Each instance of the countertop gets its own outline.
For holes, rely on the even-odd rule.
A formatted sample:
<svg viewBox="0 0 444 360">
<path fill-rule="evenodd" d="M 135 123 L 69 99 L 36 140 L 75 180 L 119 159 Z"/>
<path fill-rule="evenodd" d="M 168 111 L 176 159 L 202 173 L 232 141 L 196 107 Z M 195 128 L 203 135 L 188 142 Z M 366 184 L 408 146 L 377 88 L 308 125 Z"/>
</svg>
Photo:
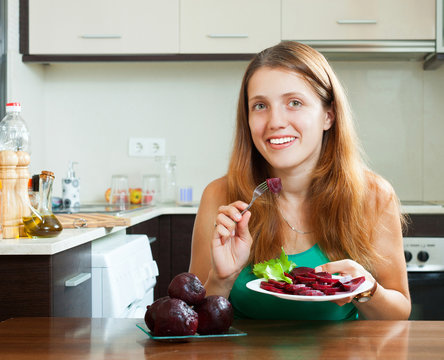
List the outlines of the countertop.
<svg viewBox="0 0 444 360">
<path fill-rule="evenodd" d="M 247 336 L 195 340 L 183 343 L 158 342 L 151 339 L 136 326 L 143 319 L 57 318 L 14 318 L 0 323 L 0 358 L 5 360 L 42 359 L 128 359 L 191 359 L 195 360 L 228 359 L 375 359 L 442 359 L 444 352 L 444 321 L 372 321 L 368 320 L 339 322 L 322 322 L 238 320 L 233 323 L 234 327 L 247 333 Z"/>
<path fill-rule="evenodd" d="M 29 238 L 11 239 L 0 239 L 0 255 L 52 255 L 100 238 L 109 234 L 119 232 L 125 232 L 126 226 L 105 228 L 104 227 L 96 228 L 64 229 L 61 234 L 54 238 L 41 238 L 33 239 Z M 176 206 L 163 207 L 161 206 L 146 208 L 139 211 L 132 211 L 124 216 L 130 219 L 130 226 L 143 222 L 162 215 L 187 214 L 196 214 L 198 207 Z"/>
<path fill-rule="evenodd" d="M 54 238 L 44 238 L 32 239 L 28 238 L 12 239 L 0 239 L 0 255 L 52 255 L 100 238 L 109 234 L 119 232 L 125 232 L 126 227 L 122 227 L 102 228 L 64 229 L 60 235 Z M 196 214 L 198 209 L 198 205 L 194 206 L 156 206 L 134 211 L 134 210 L 122 215 L 130 219 L 130 226 L 143 222 L 162 215 L 187 214 Z M 402 204 L 402 212 L 410 214 L 444 214 L 444 206 L 438 203 L 421 203 L 411 202 Z"/>
</svg>

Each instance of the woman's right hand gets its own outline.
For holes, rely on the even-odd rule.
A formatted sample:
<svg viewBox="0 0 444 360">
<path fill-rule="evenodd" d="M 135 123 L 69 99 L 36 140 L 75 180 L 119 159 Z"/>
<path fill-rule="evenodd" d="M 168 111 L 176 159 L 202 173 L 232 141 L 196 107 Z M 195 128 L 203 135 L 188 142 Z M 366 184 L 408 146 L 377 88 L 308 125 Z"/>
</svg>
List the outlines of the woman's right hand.
<svg viewBox="0 0 444 360">
<path fill-rule="evenodd" d="M 248 226 L 251 214 L 248 210 L 241 216 L 240 212 L 248 206 L 245 202 L 237 201 L 228 205 L 219 207 L 214 230 L 211 249 L 213 274 L 220 280 L 231 278 L 234 280 L 247 263 L 249 258 L 252 241 Z"/>
</svg>

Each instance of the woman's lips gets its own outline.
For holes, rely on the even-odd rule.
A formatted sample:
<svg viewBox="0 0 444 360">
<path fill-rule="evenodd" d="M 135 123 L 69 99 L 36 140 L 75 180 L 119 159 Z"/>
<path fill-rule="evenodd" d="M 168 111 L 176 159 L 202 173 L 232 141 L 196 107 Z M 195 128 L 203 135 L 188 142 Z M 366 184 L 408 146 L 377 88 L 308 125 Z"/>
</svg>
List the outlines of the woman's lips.
<svg viewBox="0 0 444 360">
<path fill-rule="evenodd" d="M 285 148 L 292 145 L 296 138 L 297 137 L 291 136 L 284 136 L 282 137 L 274 137 L 267 140 L 271 148 L 276 149 L 280 149 Z"/>
</svg>

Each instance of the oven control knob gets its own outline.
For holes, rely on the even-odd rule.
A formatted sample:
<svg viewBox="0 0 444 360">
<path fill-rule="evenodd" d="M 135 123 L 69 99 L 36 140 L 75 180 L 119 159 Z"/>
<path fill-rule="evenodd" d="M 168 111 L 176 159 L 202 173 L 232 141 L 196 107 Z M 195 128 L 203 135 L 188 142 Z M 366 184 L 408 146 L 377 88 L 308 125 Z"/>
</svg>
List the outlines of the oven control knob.
<svg viewBox="0 0 444 360">
<path fill-rule="evenodd" d="M 404 251 L 405 258 L 406 262 L 407 262 L 411 261 L 412 257 L 412 253 L 409 251 Z"/>
<path fill-rule="evenodd" d="M 417 256 L 417 259 L 422 262 L 424 262 L 428 260 L 429 258 L 429 254 L 425 251 L 420 251 Z"/>
</svg>

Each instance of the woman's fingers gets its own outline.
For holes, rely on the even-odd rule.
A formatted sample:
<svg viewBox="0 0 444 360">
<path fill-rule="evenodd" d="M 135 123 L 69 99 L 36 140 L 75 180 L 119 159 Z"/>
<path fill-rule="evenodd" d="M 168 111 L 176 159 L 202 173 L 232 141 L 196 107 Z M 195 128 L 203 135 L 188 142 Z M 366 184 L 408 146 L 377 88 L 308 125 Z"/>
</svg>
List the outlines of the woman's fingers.
<svg viewBox="0 0 444 360">
<path fill-rule="evenodd" d="M 342 260 L 330 262 L 317 267 L 315 269 L 316 272 L 324 271 L 333 274 L 338 273 L 341 275 L 350 275 L 354 277 L 361 274 L 366 273 L 365 269 L 360 265 L 352 260 L 346 259 Z"/>
<path fill-rule="evenodd" d="M 237 223 L 243 219 L 240 213 L 243 209 L 247 207 L 246 203 L 239 201 L 237 201 L 229 205 L 220 206 L 218 210 L 219 212 L 216 218 L 216 226 L 221 235 L 226 236 L 232 235 L 234 236 Z M 221 225 L 228 230 L 229 234 L 227 235 L 225 231 L 222 231 L 222 228 L 218 225 Z"/>
</svg>

